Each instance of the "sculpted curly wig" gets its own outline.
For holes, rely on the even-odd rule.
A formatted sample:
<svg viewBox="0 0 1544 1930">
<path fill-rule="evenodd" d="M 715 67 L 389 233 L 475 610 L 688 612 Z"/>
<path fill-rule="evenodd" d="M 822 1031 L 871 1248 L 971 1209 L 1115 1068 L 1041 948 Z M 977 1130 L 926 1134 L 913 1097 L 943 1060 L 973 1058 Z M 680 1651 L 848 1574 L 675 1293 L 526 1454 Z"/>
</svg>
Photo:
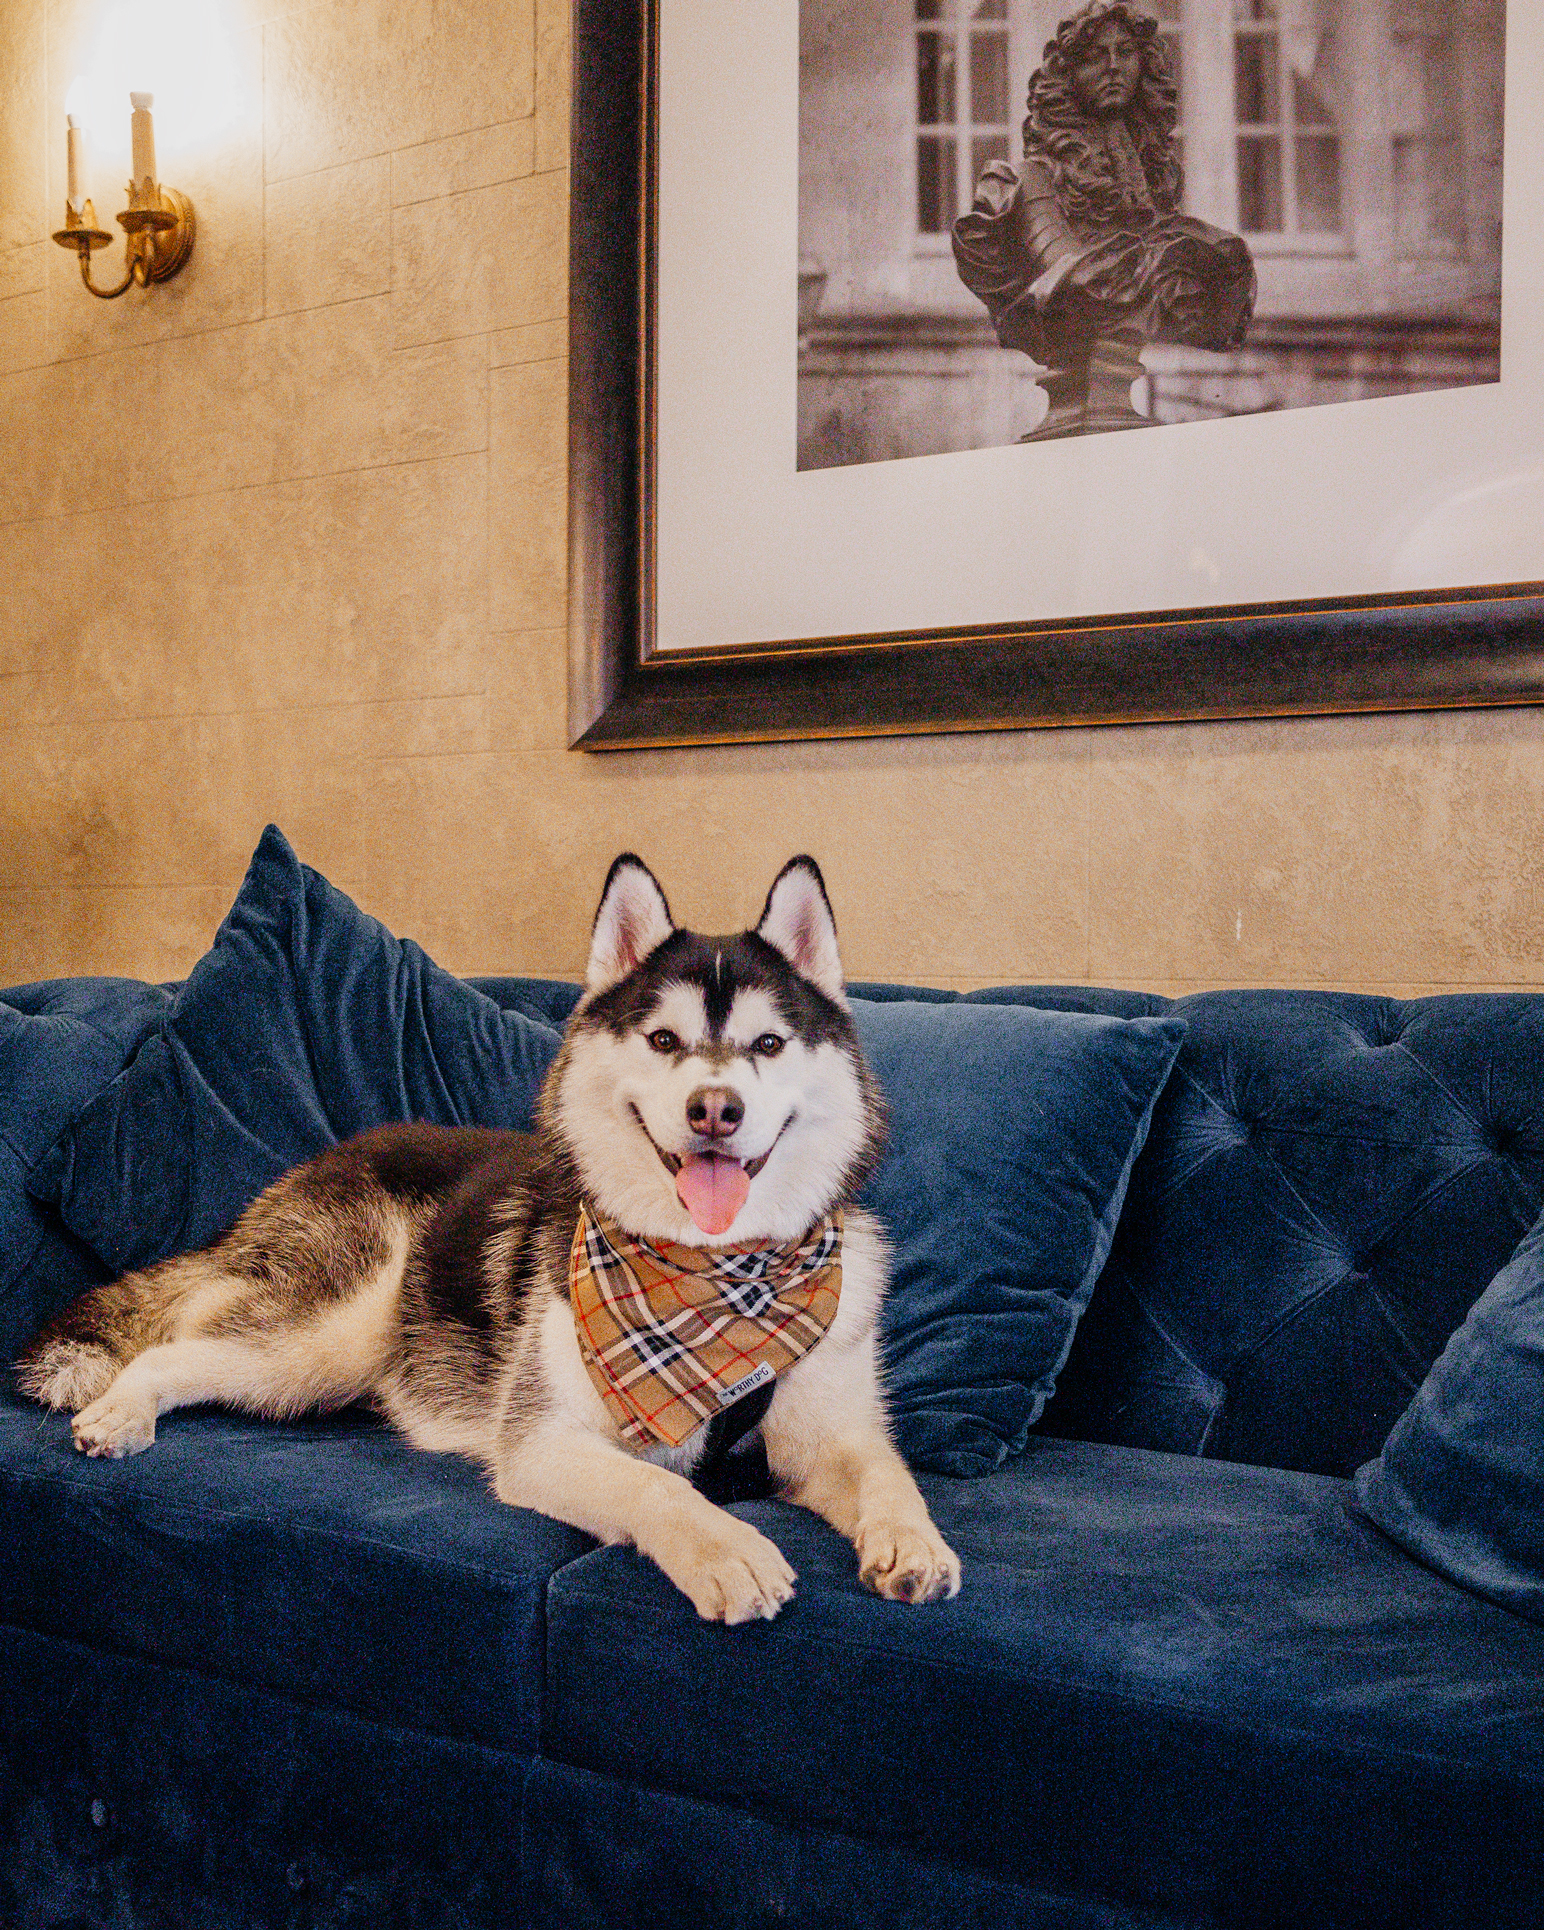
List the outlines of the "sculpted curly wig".
<svg viewBox="0 0 1544 1930">
<path fill-rule="evenodd" d="M 1183 175 L 1171 139 L 1178 118 L 1178 95 L 1155 19 L 1123 0 L 1093 0 L 1063 22 L 1046 48 L 1043 65 L 1031 76 L 1023 134 L 1025 158 L 1042 161 L 1051 174 L 1057 200 L 1069 222 L 1080 228 L 1101 228 L 1132 219 L 1175 213 L 1183 191 Z M 1072 75 L 1095 32 L 1111 20 L 1123 26 L 1140 53 L 1141 71 L 1135 98 L 1123 117 L 1144 172 L 1151 208 L 1131 201 L 1097 126 L 1077 100 Z"/>
</svg>

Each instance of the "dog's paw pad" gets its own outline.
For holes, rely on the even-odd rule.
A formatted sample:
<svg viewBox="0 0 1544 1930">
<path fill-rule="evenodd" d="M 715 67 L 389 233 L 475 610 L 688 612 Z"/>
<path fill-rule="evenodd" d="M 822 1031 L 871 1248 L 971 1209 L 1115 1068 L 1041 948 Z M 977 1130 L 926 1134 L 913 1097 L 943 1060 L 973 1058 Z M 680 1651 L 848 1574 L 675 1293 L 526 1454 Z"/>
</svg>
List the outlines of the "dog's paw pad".
<svg viewBox="0 0 1544 1930">
<path fill-rule="evenodd" d="M 918 1604 L 957 1595 L 961 1584 L 961 1567 L 958 1557 L 929 1523 L 924 1528 L 909 1524 L 879 1524 L 863 1529 L 857 1543 L 861 1581 L 886 1599 Z"/>
<path fill-rule="evenodd" d="M 151 1446 L 155 1437 L 156 1412 L 153 1404 L 110 1391 L 75 1415 L 72 1425 L 72 1437 L 77 1450 L 93 1457 L 121 1458 L 141 1452 Z"/>
</svg>

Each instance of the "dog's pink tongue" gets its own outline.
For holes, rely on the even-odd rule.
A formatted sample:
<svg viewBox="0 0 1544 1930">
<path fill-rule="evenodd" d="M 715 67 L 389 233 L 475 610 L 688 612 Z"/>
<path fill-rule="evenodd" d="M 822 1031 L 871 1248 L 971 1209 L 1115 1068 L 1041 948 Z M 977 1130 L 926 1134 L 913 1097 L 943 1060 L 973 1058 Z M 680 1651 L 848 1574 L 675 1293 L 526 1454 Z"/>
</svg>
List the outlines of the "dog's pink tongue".
<svg viewBox="0 0 1544 1930">
<path fill-rule="evenodd" d="M 718 1234 L 727 1230 L 743 1205 L 748 1194 L 750 1181 L 742 1165 L 732 1158 L 693 1154 L 685 1157 L 675 1179 L 678 1196 L 699 1229 L 710 1234 Z"/>
</svg>

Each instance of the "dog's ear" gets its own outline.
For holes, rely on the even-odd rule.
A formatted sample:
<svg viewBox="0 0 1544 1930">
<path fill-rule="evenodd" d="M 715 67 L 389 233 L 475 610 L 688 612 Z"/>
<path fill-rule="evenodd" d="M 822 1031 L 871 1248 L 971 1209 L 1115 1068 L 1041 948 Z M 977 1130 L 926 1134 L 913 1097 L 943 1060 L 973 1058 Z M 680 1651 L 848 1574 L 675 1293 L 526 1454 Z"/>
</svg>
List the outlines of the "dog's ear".
<svg viewBox="0 0 1544 1930">
<path fill-rule="evenodd" d="M 820 871 L 813 859 L 803 854 L 788 861 L 772 885 L 756 933 L 782 953 L 792 966 L 833 1000 L 843 1000 L 843 974 L 838 950 L 835 923 Z"/>
<path fill-rule="evenodd" d="M 594 922 L 590 954 L 586 974 L 586 990 L 593 994 L 606 990 L 633 971 L 675 928 L 667 901 L 654 875 L 634 854 L 624 852 L 611 865 Z"/>
</svg>

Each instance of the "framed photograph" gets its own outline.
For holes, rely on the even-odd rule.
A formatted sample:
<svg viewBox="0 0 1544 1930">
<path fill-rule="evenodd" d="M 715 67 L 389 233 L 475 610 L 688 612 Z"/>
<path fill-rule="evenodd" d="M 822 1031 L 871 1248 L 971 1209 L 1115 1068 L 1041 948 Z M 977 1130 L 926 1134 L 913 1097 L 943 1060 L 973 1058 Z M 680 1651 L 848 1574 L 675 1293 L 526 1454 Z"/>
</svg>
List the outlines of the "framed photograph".
<svg viewBox="0 0 1544 1930">
<path fill-rule="evenodd" d="M 1516 0 L 626 0 L 576 0 L 571 238 L 570 739 L 585 748 L 1539 702 L 1544 683 L 1544 226 L 1529 190 L 1544 172 L 1544 15 Z"/>
</svg>

